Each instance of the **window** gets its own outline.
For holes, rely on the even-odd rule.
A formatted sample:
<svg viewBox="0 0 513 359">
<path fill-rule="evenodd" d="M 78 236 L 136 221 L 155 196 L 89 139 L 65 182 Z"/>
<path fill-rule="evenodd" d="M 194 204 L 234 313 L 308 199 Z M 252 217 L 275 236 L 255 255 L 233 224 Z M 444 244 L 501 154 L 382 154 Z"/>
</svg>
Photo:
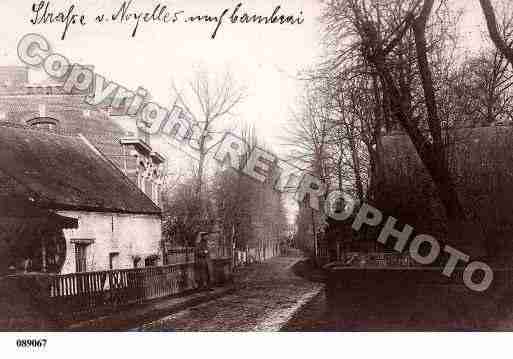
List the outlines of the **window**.
<svg viewBox="0 0 513 359">
<path fill-rule="evenodd" d="M 146 183 L 145 176 L 146 168 L 142 162 L 140 164 L 138 175 L 138 186 L 143 192 L 145 189 L 145 181 Z"/>
<path fill-rule="evenodd" d="M 119 268 L 118 259 L 119 261 L 119 253 L 117 252 L 111 252 L 113 253 L 109 253 L 109 269 L 112 270 L 118 268 Z"/>
<path fill-rule="evenodd" d="M 153 182 L 152 184 L 151 179 L 147 179 L 145 183 L 144 188 L 143 190 L 146 195 L 151 198 L 152 197 L 153 189 Z"/>
<path fill-rule="evenodd" d="M 88 244 L 80 243 L 75 243 L 75 256 L 76 268 L 76 272 L 86 272 L 87 270 L 87 248 Z"/>
<path fill-rule="evenodd" d="M 160 199 L 159 192 L 160 194 L 160 186 L 156 184 L 154 184 L 152 190 L 153 188 L 152 198 L 155 204 L 160 205 L 159 201 Z"/>
<path fill-rule="evenodd" d="M 144 193 L 146 184 L 146 179 L 145 179 L 143 174 L 139 174 L 138 181 L 138 186 Z"/>
<path fill-rule="evenodd" d="M 4 111 L 0 111 L 0 120 L 2 120 L 6 119 L 6 113 Z"/>
<path fill-rule="evenodd" d="M 160 198 L 159 193 L 160 195 L 160 185 L 158 182 L 159 175 L 157 169 L 154 169 L 153 172 L 153 178 L 152 176 L 154 183 L 153 181 L 152 188 L 151 197 L 155 204 L 159 205 Z"/>
<path fill-rule="evenodd" d="M 91 113 L 92 112 L 88 109 L 84 109 L 86 110 L 83 110 L 83 116 L 86 117 L 90 117 Z"/>
</svg>

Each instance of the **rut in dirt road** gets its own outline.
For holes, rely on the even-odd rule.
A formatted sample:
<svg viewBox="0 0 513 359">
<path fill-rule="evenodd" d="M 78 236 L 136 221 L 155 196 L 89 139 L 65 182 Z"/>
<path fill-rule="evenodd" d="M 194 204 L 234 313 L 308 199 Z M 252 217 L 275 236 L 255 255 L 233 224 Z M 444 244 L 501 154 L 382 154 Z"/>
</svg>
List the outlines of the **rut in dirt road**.
<svg viewBox="0 0 513 359">
<path fill-rule="evenodd" d="M 307 303 L 323 289 L 322 284 L 310 282 L 293 274 L 292 266 L 304 258 L 278 257 L 262 263 L 252 265 L 237 272 L 235 276 L 236 293 L 205 303 L 201 304 L 141 326 L 138 330 L 147 331 L 276 331 L 281 329 L 297 310 Z"/>
</svg>

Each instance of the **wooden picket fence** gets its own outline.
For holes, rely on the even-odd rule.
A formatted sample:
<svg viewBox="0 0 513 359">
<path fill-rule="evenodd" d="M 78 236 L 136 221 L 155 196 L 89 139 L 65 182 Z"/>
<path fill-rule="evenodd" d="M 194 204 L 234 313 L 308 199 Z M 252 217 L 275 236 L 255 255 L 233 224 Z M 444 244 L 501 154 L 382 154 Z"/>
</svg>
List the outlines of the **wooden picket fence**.
<svg viewBox="0 0 513 359">
<path fill-rule="evenodd" d="M 124 305 L 136 304 L 155 299 L 176 295 L 196 289 L 196 271 L 194 262 L 188 262 L 156 267 L 150 267 L 131 269 L 76 273 L 61 275 L 54 275 L 50 277 L 49 294 L 49 303 L 63 313 L 74 313 L 89 312 L 101 309 L 107 309 Z M 213 282 L 217 285 L 222 285 L 231 280 L 231 258 L 213 259 Z"/>
<path fill-rule="evenodd" d="M 140 303 L 150 300 L 178 294 L 195 288 L 195 275 L 194 264 L 185 263 L 156 267 L 151 267 L 121 270 L 115 270 L 57 275 L 50 278 L 50 302 L 56 305 L 61 310 L 66 313 L 88 311 L 98 308 Z"/>
</svg>

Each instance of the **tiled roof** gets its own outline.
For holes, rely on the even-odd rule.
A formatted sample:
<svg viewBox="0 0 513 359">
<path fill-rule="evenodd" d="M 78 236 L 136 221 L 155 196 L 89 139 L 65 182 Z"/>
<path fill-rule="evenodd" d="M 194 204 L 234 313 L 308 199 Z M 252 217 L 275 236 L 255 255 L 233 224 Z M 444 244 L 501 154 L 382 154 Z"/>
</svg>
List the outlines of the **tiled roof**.
<svg viewBox="0 0 513 359">
<path fill-rule="evenodd" d="M 160 214 L 160 209 L 119 170 L 84 139 L 80 137 L 66 136 L 40 131 L 0 125 L 0 169 L 3 175 L 12 178 L 19 186 L 14 186 L 12 181 L 3 181 L 2 191 L 16 190 L 13 195 L 19 194 L 19 188 L 24 189 L 26 195 L 32 197 L 38 206 L 54 209 L 78 209 L 82 210 L 144 214 Z M 4 191 L 3 195 L 10 195 Z"/>
</svg>

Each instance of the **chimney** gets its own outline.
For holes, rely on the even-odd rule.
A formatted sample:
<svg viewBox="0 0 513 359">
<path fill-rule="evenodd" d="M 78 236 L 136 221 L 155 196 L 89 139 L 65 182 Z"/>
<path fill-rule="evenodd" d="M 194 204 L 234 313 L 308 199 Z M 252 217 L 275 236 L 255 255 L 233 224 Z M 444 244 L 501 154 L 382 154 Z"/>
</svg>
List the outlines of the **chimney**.
<svg viewBox="0 0 513 359">
<path fill-rule="evenodd" d="M 151 146 L 151 139 L 150 134 L 147 133 L 143 131 L 139 128 L 137 128 L 137 138 L 141 139 L 143 141 L 147 144 Z"/>
<path fill-rule="evenodd" d="M 2 87 L 11 89 L 22 88 L 28 83 L 28 68 L 21 66 L 0 66 L 0 87 Z"/>
</svg>

